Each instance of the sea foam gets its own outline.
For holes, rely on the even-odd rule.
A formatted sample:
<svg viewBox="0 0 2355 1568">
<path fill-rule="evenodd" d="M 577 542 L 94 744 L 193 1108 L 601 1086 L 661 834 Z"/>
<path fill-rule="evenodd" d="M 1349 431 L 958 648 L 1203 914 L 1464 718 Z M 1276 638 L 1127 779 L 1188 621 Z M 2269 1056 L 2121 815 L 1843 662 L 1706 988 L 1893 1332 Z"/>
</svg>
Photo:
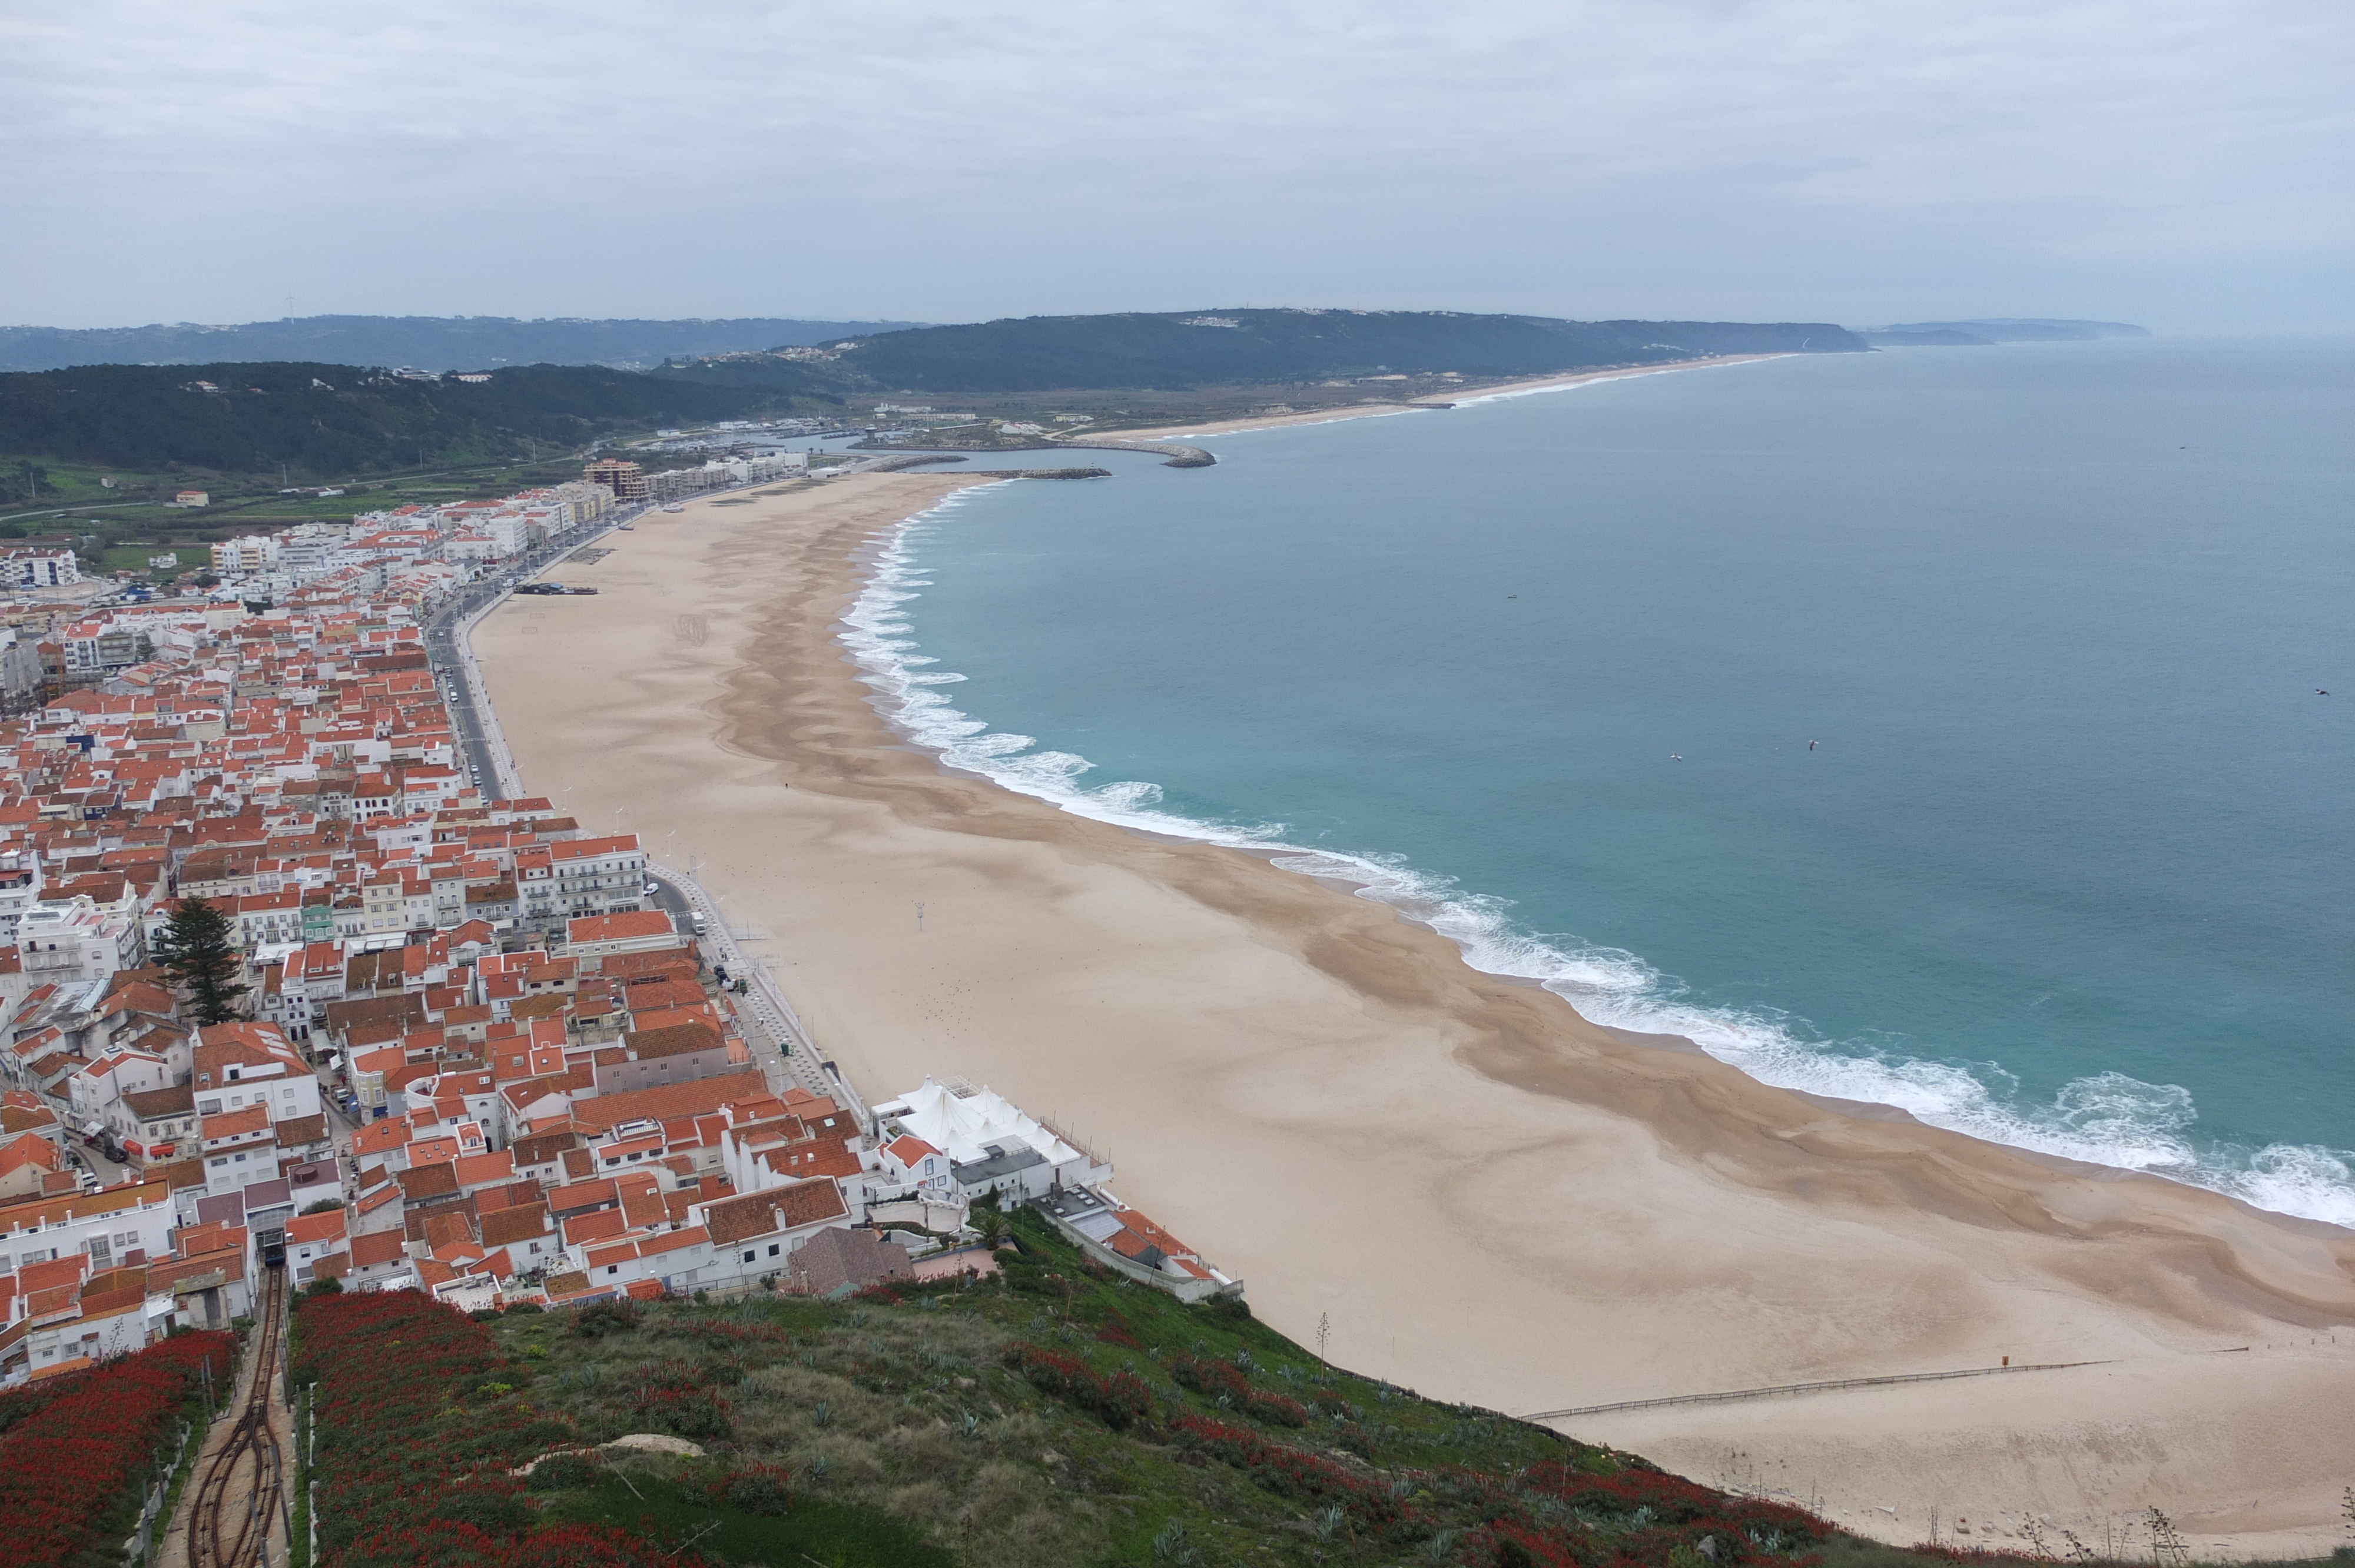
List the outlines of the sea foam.
<svg viewBox="0 0 2355 1568">
<path fill-rule="evenodd" d="M 1162 810 L 1162 788 L 1136 779 L 1082 785 L 1093 764 L 1075 753 L 1039 748 L 1036 737 L 1000 731 L 956 706 L 943 690 L 966 680 L 922 652 L 903 608 L 932 584 L 917 566 L 916 548 L 939 523 L 983 486 L 954 494 L 888 532 L 840 634 L 888 719 L 948 765 L 1089 818 L 1142 831 L 1266 853 L 1276 867 L 1345 885 L 1453 939 L 1473 969 L 1541 984 L 1598 1025 L 1682 1037 L 1762 1083 L 1822 1096 L 1893 1107 L 1926 1124 L 1999 1144 L 2166 1178 L 2226 1193 L 2262 1209 L 2355 1228 L 2355 1152 L 2302 1144 L 2241 1149 L 2195 1139 L 2196 1111 L 2189 1090 L 2106 1072 L 2069 1082 L 2048 1106 L 2020 1104 L 1997 1065 L 1960 1065 L 1846 1043 L 1807 1041 L 1781 1015 L 1691 1004 L 1681 983 L 1626 951 L 1540 937 L 1515 927 L 1508 901 L 1476 894 L 1397 858 L 1288 844 L 1283 824 L 1220 824 Z M 1562 387 L 1493 395 L 1527 397 Z"/>
</svg>

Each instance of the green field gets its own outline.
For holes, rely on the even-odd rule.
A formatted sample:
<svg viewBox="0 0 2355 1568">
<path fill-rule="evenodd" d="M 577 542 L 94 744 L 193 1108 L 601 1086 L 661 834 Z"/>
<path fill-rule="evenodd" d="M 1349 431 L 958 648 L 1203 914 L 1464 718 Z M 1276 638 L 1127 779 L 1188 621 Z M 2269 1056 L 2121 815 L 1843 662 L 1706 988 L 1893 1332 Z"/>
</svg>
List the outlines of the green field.
<svg viewBox="0 0 2355 1568">
<path fill-rule="evenodd" d="M 307 521 L 345 522 L 362 513 L 421 504 L 503 497 L 521 490 L 580 479 L 581 463 L 569 458 L 535 464 L 501 464 L 353 482 L 342 496 L 279 495 L 275 484 L 212 475 L 147 475 L 39 458 L 59 495 L 0 510 L 0 537 L 67 536 L 96 543 L 79 547 L 85 571 L 145 572 L 149 556 L 176 548 L 182 556 L 179 575 L 205 568 L 209 543 L 250 533 L 278 531 Z M 206 489 L 211 503 L 200 509 L 161 504 L 154 498 L 183 488 Z M 99 484 L 101 474 L 118 480 L 114 491 Z M 0 459 L 0 469 L 14 468 L 26 459 Z"/>
</svg>

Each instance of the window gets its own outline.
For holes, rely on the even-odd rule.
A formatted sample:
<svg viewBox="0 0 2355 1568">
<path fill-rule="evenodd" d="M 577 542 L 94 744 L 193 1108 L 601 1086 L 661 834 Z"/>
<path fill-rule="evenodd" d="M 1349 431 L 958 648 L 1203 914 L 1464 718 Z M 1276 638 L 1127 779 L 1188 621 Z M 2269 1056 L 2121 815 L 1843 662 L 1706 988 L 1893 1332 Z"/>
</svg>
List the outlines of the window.
<svg viewBox="0 0 2355 1568">
<path fill-rule="evenodd" d="M 216 1098 L 211 1100 L 197 1103 L 197 1109 L 198 1114 L 204 1116 L 219 1115 L 223 1107 L 220 1099 Z"/>
<path fill-rule="evenodd" d="M 752 1250 L 748 1250 L 742 1254 L 742 1262 L 749 1264 L 756 1261 L 756 1252 Z"/>
<path fill-rule="evenodd" d="M 229 1163 L 226 1156 L 212 1158 L 209 1162 L 212 1167 L 223 1167 Z"/>
<path fill-rule="evenodd" d="M 619 1270 L 619 1265 L 607 1266 L 606 1272 L 609 1276 L 618 1275 Z"/>
<path fill-rule="evenodd" d="M 768 1255 L 773 1256 L 778 1255 L 780 1251 L 780 1244 L 771 1244 L 768 1248 Z"/>
</svg>

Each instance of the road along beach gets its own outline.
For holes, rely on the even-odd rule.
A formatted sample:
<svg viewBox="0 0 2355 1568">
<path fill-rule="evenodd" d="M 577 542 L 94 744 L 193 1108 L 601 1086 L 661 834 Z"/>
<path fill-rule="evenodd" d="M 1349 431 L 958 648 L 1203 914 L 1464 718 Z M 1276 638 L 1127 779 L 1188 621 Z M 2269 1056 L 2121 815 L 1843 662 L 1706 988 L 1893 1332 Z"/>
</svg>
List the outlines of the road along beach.
<svg viewBox="0 0 2355 1568">
<path fill-rule="evenodd" d="M 2015 1547 L 2023 1514 L 2092 1536 L 2155 1504 L 2192 1541 L 2275 1556 L 2328 1550 L 2355 1432 L 2355 1235 L 2148 1178 L 2062 1163 L 1761 1086 L 1704 1055 L 1614 1037 L 1546 991 L 1473 971 L 1448 940 L 1380 906 L 1228 849 L 1158 840 L 1080 818 L 943 768 L 882 722 L 837 638 L 881 535 L 972 482 L 951 474 L 872 474 L 646 517 L 597 564 L 565 570 L 597 597 L 511 601 L 474 633 L 492 697 L 527 785 L 602 832 L 617 823 L 673 864 L 694 856 L 747 948 L 767 959 L 822 1049 L 871 1098 L 941 1073 L 992 1085 L 1116 1160 L 1121 1192 L 1249 1285 L 1259 1315 L 1360 1372 L 1517 1414 L 1774 1385 L 2038 1362 L 2100 1365 L 1570 1416 L 1561 1425 L 1714 1482 L 1786 1491 L 1852 1529 L 1909 1542 L 1968 1521 L 1962 1543 Z"/>
</svg>

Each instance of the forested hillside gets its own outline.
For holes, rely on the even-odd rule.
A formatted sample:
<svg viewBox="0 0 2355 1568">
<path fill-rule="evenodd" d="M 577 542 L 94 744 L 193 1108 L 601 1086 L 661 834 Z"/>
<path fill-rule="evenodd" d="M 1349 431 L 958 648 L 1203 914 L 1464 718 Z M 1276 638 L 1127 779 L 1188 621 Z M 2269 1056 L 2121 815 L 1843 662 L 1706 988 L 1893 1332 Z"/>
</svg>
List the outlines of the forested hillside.
<svg viewBox="0 0 2355 1568">
<path fill-rule="evenodd" d="M 1534 316 L 1329 310 L 1221 310 L 1012 319 L 965 325 L 924 327 L 854 338 L 826 346 L 833 356 L 815 365 L 803 355 L 664 366 L 661 376 L 720 384 L 797 386 L 807 370 L 823 367 L 839 385 L 890 391 L 973 395 L 1116 387 L 1177 389 L 1243 383 L 1282 383 L 1392 374 L 1457 373 L 1467 377 L 1522 376 L 1595 366 L 1669 362 L 1709 355 L 1774 352 L 1863 352 L 1869 345 L 1833 324 L 1611 321 L 1584 323 Z"/>
<path fill-rule="evenodd" d="M 94 364 L 186 365 L 273 361 L 397 366 L 436 371 L 528 364 L 651 366 L 666 358 L 832 341 L 864 332 L 888 332 L 917 323 L 762 318 L 673 321 L 331 315 L 229 325 L 163 323 L 124 328 L 69 329 L 33 326 L 0 326 L 0 371 L 46 369 Z"/>
<path fill-rule="evenodd" d="M 328 364 L 216 364 L 194 366 L 105 366 L 0 376 L 0 450 L 147 470 L 176 466 L 229 473 L 274 471 L 339 477 L 529 455 L 549 447 L 578 448 L 607 430 L 742 417 L 782 401 L 776 389 L 698 386 L 597 366 L 536 366 L 498 370 L 477 381 L 420 379 Z"/>
</svg>

